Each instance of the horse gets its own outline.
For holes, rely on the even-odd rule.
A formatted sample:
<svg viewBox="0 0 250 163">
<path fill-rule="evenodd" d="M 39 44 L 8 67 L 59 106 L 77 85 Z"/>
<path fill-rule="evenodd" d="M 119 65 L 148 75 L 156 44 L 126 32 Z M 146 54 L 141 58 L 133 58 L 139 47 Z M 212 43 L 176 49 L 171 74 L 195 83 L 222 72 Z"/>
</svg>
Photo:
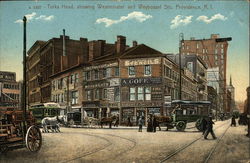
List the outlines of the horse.
<svg viewBox="0 0 250 163">
<path fill-rule="evenodd" d="M 159 131 L 161 131 L 160 124 L 162 123 L 166 123 L 167 127 L 166 131 L 167 130 L 169 130 L 167 129 L 172 127 L 169 125 L 172 121 L 172 118 L 169 116 L 155 116 L 156 120 L 156 125 L 159 129 Z"/>
<path fill-rule="evenodd" d="M 88 127 L 93 127 L 91 126 L 99 125 L 99 121 L 100 123 L 99 119 L 92 117 L 90 117 L 88 116 L 86 111 L 84 109 L 83 114 L 83 123 L 86 123 Z"/>
<path fill-rule="evenodd" d="M 118 116 L 114 115 L 110 117 L 105 117 L 101 118 L 100 122 L 101 128 L 103 128 L 103 124 L 109 124 L 109 128 L 112 128 L 112 122 L 116 121 L 115 125 L 118 126 L 117 123 Z"/>
<path fill-rule="evenodd" d="M 65 116 L 56 116 L 54 117 L 46 117 L 42 119 L 41 123 L 43 128 L 42 132 L 49 132 L 49 128 L 52 132 L 60 132 L 59 125 L 60 124 L 64 124 L 65 126 Z"/>
</svg>

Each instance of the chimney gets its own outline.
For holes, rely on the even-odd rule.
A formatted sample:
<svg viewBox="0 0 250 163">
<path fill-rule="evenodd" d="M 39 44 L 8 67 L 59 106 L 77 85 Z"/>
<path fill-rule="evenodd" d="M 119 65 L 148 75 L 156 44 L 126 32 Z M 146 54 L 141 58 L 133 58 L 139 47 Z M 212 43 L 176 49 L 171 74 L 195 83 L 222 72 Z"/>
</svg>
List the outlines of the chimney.
<svg viewBox="0 0 250 163">
<path fill-rule="evenodd" d="M 97 43 L 97 53 L 96 57 L 103 56 L 104 54 L 104 50 L 106 42 L 105 40 L 98 40 Z"/>
<path fill-rule="evenodd" d="M 119 53 L 121 53 L 125 51 L 126 45 L 126 37 L 120 35 L 118 36 L 117 37 L 116 52 Z"/>
<path fill-rule="evenodd" d="M 65 43 L 65 29 L 63 29 L 63 56 L 66 56 L 66 52 Z"/>
<path fill-rule="evenodd" d="M 82 64 L 83 63 L 87 63 L 88 61 L 88 55 L 89 49 L 88 51 L 89 46 L 88 48 L 89 43 L 88 45 L 88 39 L 86 38 L 80 38 L 80 40 L 82 55 L 80 57 L 80 63 Z"/>
<path fill-rule="evenodd" d="M 133 47 L 136 47 L 138 45 L 137 42 L 138 41 L 133 41 Z"/>
<path fill-rule="evenodd" d="M 221 38 L 219 36 L 219 34 L 211 34 L 211 39 Z"/>
<path fill-rule="evenodd" d="M 90 41 L 89 44 L 89 50 L 88 61 L 92 61 L 94 58 L 94 41 Z"/>
</svg>

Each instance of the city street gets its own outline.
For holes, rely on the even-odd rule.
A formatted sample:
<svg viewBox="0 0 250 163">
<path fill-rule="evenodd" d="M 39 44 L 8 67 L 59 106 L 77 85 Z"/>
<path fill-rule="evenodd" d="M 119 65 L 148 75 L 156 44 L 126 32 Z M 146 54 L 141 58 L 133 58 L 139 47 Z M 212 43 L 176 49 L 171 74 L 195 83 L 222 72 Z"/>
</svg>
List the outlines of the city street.
<svg viewBox="0 0 250 163">
<path fill-rule="evenodd" d="M 26 148 L 12 151 L 0 156 L 0 162 L 62 162 L 130 162 L 128 163 L 137 162 L 205 162 L 207 158 L 208 162 L 225 163 L 248 162 L 250 161 L 249 150 L 249 138 L 245 137 L 246 131 L 246 126 L 229 127 L 230 123 L 230 119 L 226 121 L 220 121 L 216 122 L 214 129 L 217 139 L 213 140 L 210 135 L 207 140 L 204 140 L 200 132 L 199 132 L 189 124 L 184 132 L 178 132 L 174 129 L 167 131 L 162 130 L 155 133 L 147 133 L 145 127 L 143 128 L 143 132 L 138 132 L 136 127 L 129 128 L 125 127 L 120 127 L 112 129 L 108 129 L 106 125 L 104 129 L 72 128 L 61 128 L 61 133 L 43 133 L 43 145 L 41 149 L 38 153 L 30 153 Z M 212 156 L 208 158 L 210 152 Z M 214 149 L 213 154 L 210 150 Z M 179 152 L 174 152 L 179 149 Z"/>
</svg>

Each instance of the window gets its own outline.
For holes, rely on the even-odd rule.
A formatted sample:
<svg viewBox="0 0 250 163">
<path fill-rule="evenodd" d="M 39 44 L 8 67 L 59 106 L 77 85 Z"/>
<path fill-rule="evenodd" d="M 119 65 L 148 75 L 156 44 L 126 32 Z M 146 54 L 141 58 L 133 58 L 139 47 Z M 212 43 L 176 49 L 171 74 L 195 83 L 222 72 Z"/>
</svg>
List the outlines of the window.
<svg viewBox="0 0 250 163">
<path fill-rule="evenodd" d="M 144 75 L 150 76 L 151 74 L 151 65 L 145 65 L 144 68 Z"/>
<path fill-rule="evenodd" d="M 86 92 L 86 98 L 87 100 L 91 100 L 91 91 L 89 90 L 87 91 Z"/>
<path fill-rule="evenodd" d="M 218 49 L 215 49 L 215 54 L 218 54 Z"/>
<path fill-rule="evenodd" d="M 75 79 L 75 77 L 72 73 L 72 75 L 70 75 L 70 84 L 73 84 Z"/>
<path fill-rule="evenodd" d="M 103 70 L 103 78 L 107 77 L 107 69 L 105 67 Z"/>
<path fill-rule="evenodd" d="M 192 73 L 193 71 L 193 62 L 188 62 L 187 65 L 188 71 L 189 69 Z"/>
<path fill-rule="evenodd" d="M 135 101 L 135 88 L 130 88 L 130 101 Z"/>
<path fill-rule="evenodd" d="M 120 101 L 120 91 L 119 87 L 115 87 L 114 90 L 114 101 Z"/>
<path fill-rule="evenodd" d="M 215 60 L 218 60 L 218 55 L 215 55 Z"/>
<path fill-rule="evenodd" d="M 151 100 L 151 88 L 149 87 L 145 87 L 145 100 Z"/>
<path fill-rule="evenodd" d="M 75 81 L 77 84 L 79 80 L 79 76 L 77 72 L 75 75 Z"/>
<path fill-rule="evenodd" d="M 99 74 L 98 70 L 94 70 L 94 78 L 97 79 L 99 78 Z"/>
<path fill-rule="evenodd" d="M 95 99 L 99 99 L 99 89 L 96 89 L 95 92 Z"/>
<path fill-rule="evenodd" d="M 111 77 L 111 68 L 108 68 L 106 69 L 107 77 Z"/>
<path fill-rule="evenodd" d="M 197 42 L 196 47 L 198 50 L 199 46 L 199 43 Z"/>
<path fill-rule="evenodd" d="M 85 80 L 90 80 L 91 79 L 91 75 L 90 71 L 86 71 L 88 72 L 85 72 Z"/>
<path fill-rule="evenodd" d="M 72 102 L 70 103 L 74 104 L 77 104 L 78 102 L 78 91 L 73 91 L 71 95 L 72 95 Z"/>
<path fill-rule="evenodd" d="M 202 49 L 203 54 L 205 54 L 205 49 Z"/>
<path fill-rule="evenodd" d="M 222 53 L 221 58 L 222 59 L 224 59 L 224 55 Z"/>
<path fill-rule="evenodd" d="M 129 76 L 134 76 L 135 74 L 135 67 L 133 66 L 129 66 L 128 69 L 129 72 Z"/>
<path fill-rule="evenodd" d="M 222 47 L 221 52 L 222 55 L 224 53 L 224 49 Z"/>
<path fill-rule="evenodd" d="M 115 72 L 115 76 L 119 76 L 119 67 L 116 67 L 114 68 Z"/>
<path fill-rule="evenodd" d="M 144 96 L 143 87 L 138 87 L 138 100 L 144 100 Z"/>
<path fill-rule="evenodd" d="M 188 44 L 186 47 L 187 51 L 189 48 Z"/>
<path fill-rule="evenodd" d="M 64 94 L 62 92 L 61 97 L 61 101 L 63 104 L 64 100 Z"/>
<path fill-rule="evenodd" d="M 107 89 L 103 89 L 103 98 L 106 99 L 107 99 Z"/>
<path fill-rule="evenodd" d="M 218 65 L 218 61 L 216 59 L 215 63 L 216 67 Z"/>
</svg>

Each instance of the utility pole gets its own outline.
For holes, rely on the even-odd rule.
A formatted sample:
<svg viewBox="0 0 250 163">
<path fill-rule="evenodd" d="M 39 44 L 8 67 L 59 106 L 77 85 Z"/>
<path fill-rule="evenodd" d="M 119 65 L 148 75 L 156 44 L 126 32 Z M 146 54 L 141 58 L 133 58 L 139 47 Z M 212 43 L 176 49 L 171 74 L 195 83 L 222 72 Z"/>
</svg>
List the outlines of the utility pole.
<svg viewBox="0 0 250 163">
<path fill-rule="evenodd" d="M 23 33 L 23 89 L 22 90 L 23 94 L 22 92 L 23 98 L 22 102 L 23 118 L 24 118 L 23 121 L 23 130 L 24 132 L 22 133 L 26 133 L 26 121 L 25 123 L 26 119 L 26 22 L 27 20 L 25 16 L 23 18 L 23 28 L 24 26 Z"/>
<path fill-rule="evenodd" d="M 184 40 L 184 35 L 185 34 L 181 33 L 179 35 L 179 100 L 182 100 L 182 85 L 181 80 L 182 82 L 182 78 L 181 71 L 182 73 L 181 68 L 181 49 L 182 51 L 181 47 L 182 49 L 182 44 Z"/>
</svg>

